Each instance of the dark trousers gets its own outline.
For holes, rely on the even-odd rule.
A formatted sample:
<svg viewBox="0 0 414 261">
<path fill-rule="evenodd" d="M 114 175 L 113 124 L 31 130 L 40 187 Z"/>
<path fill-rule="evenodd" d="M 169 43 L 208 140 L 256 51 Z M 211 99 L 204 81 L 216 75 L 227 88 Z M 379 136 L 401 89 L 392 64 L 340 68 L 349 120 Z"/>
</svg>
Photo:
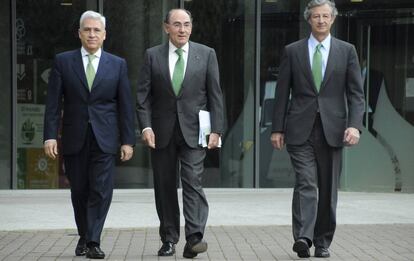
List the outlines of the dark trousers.
<svg viewBox="0 0 414 261">
<path fill-rule="evenodd" d="M 301 238 L 307 239 L 309 243 L 313 243 L 316 247 L 323 247 L 328 248 L 332 241 L 336 226 L 337 189 L 341 170 L 342 158 L 342 148 L 338 148 L 329 146 L 325 138 L 322 125 L 319 114 L 316 118 L 312 132 L 309 138 L 304 144 L 298 145 L 287 145 L 287 147 L 295 173 L 296 178 L 295 182 L 292 206 L 292 225 L 294 240 Z"/>
<path fill-rule="evenodd" d="M 203 164 L 206 153 L 204 149 L 200 148 L 195 149 L 188 146 L 185 141 L 177 120 L 172 138 L 167 147 L 159 149 L 153 149 L 151 153 L 151 157 L 154 175 L 154 183 L 155 199 L 157 212 L 160 222 L 159 234 L 162 242 L 170 242 L 177 243 L 179 239 L 180 229 L 180 212 L 177 193 L 177 182 L 179 176 L 181 178 L 183 202 L 183 210 L 185 221 L 185 231 L 186 239 L 193 235 L 203 237 L 208 215 L 208 204 L 202 186 L 202 174 L 204 170 Z"/>
<path fill-rule="evenodd" d="M 97 143 L 91 126 L 89 124 L 84 146 L 78 154 L 72 155 L 64 155 L 64 160 L 65 172 L 71 185 L 71 196 L 78 232 L 80 237 L 89 243 L 93 243 L 100 244 L 100 239 L 104 224 L 111 202 L 113 191 L 113 176 L 115 169 L 115 155 L 102 152 Z"/>
</svg>

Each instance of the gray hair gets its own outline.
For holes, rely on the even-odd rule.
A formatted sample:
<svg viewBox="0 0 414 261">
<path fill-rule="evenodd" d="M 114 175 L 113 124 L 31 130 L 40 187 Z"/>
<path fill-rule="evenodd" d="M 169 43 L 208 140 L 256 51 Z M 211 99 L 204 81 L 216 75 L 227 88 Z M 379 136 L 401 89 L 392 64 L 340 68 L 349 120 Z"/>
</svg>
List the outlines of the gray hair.
<svg viewBox="0 0 414 261">
<path fill-rule="evenodd" d="M 99 13 L 98 13 L 94 11 L 88 10 L 83 13 L 80 18 L 80 28 L 81 28 L 85 19 L 92 19 L 99 20 L 102 24 L 105 29 L 106 25 L 106 18 Z"/>
<path fill-rule="evenodd" d="M 337 7 L 336 9 L 335 4 L 333 1 L 327 0 L 311 0 L 307 5 L 304 12 L 304 17 L 306 21 L 308 21 L 312 13 L 312 9 L 316 7 L 321 6 L 327 4 L 330 8 L 331 6 L 332 13 L 331 11 L 331 16 L 336 17 L 338 13 Z"/>
</svg>

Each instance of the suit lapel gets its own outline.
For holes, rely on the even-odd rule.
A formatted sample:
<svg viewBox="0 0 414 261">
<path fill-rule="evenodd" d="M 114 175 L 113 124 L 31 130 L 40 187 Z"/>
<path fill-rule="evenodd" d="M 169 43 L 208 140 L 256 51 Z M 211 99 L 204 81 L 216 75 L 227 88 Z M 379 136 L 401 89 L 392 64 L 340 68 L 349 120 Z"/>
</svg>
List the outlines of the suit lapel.
<svg viewBox="0 0 414 261">
<path fill-rule="evenodd" d="M 107 54 L 103 51 L 102 50 L 101 55 L 99 62 L 98 69 L 96 73 L 94 81 L 92 86 L 91 91 L 96 87 L 103 78 L 104 75 L 106 75 L 109 69 L 109 60 Z"/>
<path fill-rule="evenodd" d="M 302 41 L 298 46 L 299 49 L 297 53 L 297 61 L 300 65 L 303 71 L 305 77 L 309 82 L 312 87 L 313 85 L 313 87 L 316 92 L 316 89 L 313 78 L 312 73 L 309 56 L 308 42 L 308 38 L 302 40 Z"/>
<path fill-rule="evenodd" d="M 190 41 L 189 44 L 189 51 L 187 60 L 187 64 L 184 76 L 182 87 L 178 96 L 180 96 L 181 95 L 183 90 L 186 86 L 190 80 L 192 75 L 195 73 L 192 73 L 196 70 L 199 63 L 200 57 L 198 54 L 196 49 Z"/>
<path fill-rule="evenodd" d="M 75 54 L 73 57 L 73 62 L 72 67 L 75 73 L 80 80 L 84 87 L 88 89 L 87 81 L 83 63 L 82 59 L 82 55 L 79 49 Z"/>
<path fill-rule="evenodd" d="M 167 89 L 171 94 L 175 96 L 175 94 L 173 89 L 169 67 L 169 44 L 168 42 L 160 49 L 159 54 L 157 59 L 158 63 L 158 68 L 160 68 L 160 73 L 165 79 Z"/>
<path fill-rule="evenodd" d="M 335 67 L 335 60 L 336 62 L 338 58 L 336 57 L 339 52 L 338 49 L 337 40 L 333 37 L 331 37 L 331 43 L 330 50 L 328 55 L 328 59 L 323 80 L 321 84 L 321 89 L 320 91 L 324 88 L 326 83 L 329 79 L 329 78 L 332 74 L 333 71 Z"/>
</svg>

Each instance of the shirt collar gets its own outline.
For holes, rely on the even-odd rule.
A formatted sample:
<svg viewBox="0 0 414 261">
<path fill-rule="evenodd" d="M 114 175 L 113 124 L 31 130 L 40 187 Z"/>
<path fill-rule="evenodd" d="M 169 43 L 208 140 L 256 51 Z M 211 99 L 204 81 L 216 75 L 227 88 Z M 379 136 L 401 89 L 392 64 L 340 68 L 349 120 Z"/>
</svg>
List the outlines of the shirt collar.
<svg viewBox="0 0 414 261">
<path fill-rule="evenodd" d="M 331 39 L 331 34 L 329 34 L 321 43 L 325 50 L 329 50 L 330 49 Z M 310 34 L 309 41 L 310 47 L 314 50 L 319 43 L 319 41 L 312 35 L 314 34 Z"/>
<path fill-rule="evenodd" d="M 81 50 L 82 57 L 89 55 L 90 54 L 82 45 Z M 100 48 L 94 53 L 95 57 L 100 58 L 102 53 L 102 49 Z"/>
<path fill-rule="evenodd" d="M 169 42 L 169 51 L 170 53 L 174 53 L 178 48 L 170 41 Z M 189 42 L 186 43 L 186 44 L 181 47 L 181 49 L 185 52 L 183 53 L 188 53 L 189 47 Z"/>
</svg>

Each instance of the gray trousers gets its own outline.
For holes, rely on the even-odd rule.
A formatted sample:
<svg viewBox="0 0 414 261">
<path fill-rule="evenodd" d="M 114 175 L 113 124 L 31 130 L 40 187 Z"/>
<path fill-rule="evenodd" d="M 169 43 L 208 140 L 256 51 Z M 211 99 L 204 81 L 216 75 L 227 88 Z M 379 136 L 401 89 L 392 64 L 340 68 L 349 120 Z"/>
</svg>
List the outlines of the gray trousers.
<svg viewBox="0 0 414 261">
<path fill-rule="evenodd" d="M 293 236 L 295 241 L 300 238 L 306 239 L 311 246 L 312 243 L 317 247 L 321 247 L 328 248 L 332 241 L 336 226 L 337 191 L 341 169 L 342 159 L 342 148 L 338 148 L 329 146 L 325 138 L 319 114 L 316 118 L 312 132 L 308 140 L 304 144 L 298 145 L 287 145 L 287 147 L 295 173 L 295 182 L 292 206 L 292 222 Z"/>
<path fill-rule="evenodd" d="M 172 138 L 167 147 L 159 149 L 153 149 L 151 155 L 154 177 L 154 183 L 155 199 L 157 212 L 160 222 L 159 234 L 162 242 L 168 242 L 177 243 L 179 239 L 180 229 L 180 212 L 177 193 L 177 187 L 180 176 L 181 180 L 183 197 L 183 210 L 185 221 L 185 234 L 187 239 L 194 234 L 202 238 L 203 237 L 208 215 L 208 204 L 202 186 L 202 175 L 204 171 L 204 161 L 206 154 L 204 148 L 191 148 L 185 142 L 177 121 Z"/>
</svg>

